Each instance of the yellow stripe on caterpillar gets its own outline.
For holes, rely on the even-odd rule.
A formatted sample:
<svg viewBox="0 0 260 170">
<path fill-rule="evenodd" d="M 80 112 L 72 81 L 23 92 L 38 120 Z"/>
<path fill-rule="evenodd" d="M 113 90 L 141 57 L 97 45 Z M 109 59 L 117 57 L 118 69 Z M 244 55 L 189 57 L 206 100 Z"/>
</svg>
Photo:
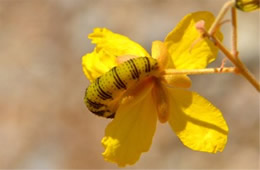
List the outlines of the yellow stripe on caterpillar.
<svg viewBox="0 0 260 170">
<path fill-rule="evenodd" d="M 86 90 L 84 100 L 87 107 L 91 112 L 97 115 L 109 118 L 114 118 L 116 110 L 118 106 L 117 105 L 118 101 L 117 100 L 131 85 L 144 78 L 148 76 L 152 76 L 156 74 L 159 69 L 157 60 L 150 57 L 139 57 L 130 59 L 115 67 L 114 67 L 103 75 L 99 77 L 93 82 L 90 84 Z"/>
</svg>

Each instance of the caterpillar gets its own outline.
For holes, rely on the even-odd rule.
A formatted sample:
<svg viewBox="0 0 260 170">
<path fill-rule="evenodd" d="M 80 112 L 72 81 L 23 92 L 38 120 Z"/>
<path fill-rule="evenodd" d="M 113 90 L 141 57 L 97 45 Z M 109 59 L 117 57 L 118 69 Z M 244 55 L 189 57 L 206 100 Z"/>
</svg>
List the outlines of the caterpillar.
<svg viewBox="0 0 260 170">
<path fill-rule="evenodd" d="M 118 103 L 117 99 L 133 84 L 141 80 L 145 77 L 154 75 L 158 70 L 159 66 L 157 60 L 150 57 L 137 57 L 128 60 L 119 65 L 114 67 L 107 72 L 103 75 L 99 77 L 86 88 L 85 94 L 84 101 L 88 109 L 93 113 L 99 116 L 110 118 L 114 118 L 116 111 L 117 107 L 116 103 Z"/>
</svg>

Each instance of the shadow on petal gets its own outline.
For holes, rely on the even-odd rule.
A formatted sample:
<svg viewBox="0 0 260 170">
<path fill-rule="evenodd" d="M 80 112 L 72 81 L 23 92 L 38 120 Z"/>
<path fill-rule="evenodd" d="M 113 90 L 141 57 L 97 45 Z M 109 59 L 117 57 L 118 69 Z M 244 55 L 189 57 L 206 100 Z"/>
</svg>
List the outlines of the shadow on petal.
<svg viewBox="0 0 260 170">
<path fill-rule="evenodd" d="M 186 90 L 178 89 L 172 89 L 168 88 L 169 96 L 171 104 L 170 109 L 170 114 L 169 123 L 174 131 L 183 143 L 183 144 L 192 149 L 200 151 L 216 153 L 218 151 L 222 151 L 227 141 L 228 127 L 220 111 L 208 101 L 204 98 L 198 95 L 197 93 Z"/>
</svg>

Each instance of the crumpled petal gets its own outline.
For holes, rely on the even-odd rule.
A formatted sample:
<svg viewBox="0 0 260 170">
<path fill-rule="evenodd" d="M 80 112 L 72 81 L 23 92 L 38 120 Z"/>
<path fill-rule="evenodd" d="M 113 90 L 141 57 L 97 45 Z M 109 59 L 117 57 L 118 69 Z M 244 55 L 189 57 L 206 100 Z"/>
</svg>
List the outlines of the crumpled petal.
<svg viewBox="0 0 260 170">
<path fill-rule="evenodd" d="M 148 52 L 141 46 L 137 43 L 131 40 L 127 37 L 113 32 L 105 28 L 95 28 L 93 33 L 89 34 L 88 38 L 92 39 L 92 43 L 96 44 L 97 51 L 101 50 L 102 49 L 108 52 L 109 53 L 111 53 L 116 56 L 128 55 L 143 56 L 150 56 Z"/>
<path fill-rule="evenodd" d="M 105 53 L 105 51 L 104 50 L 100 50 L 98 53 L 95 47 L 94 52 L 85 54 L 82 58 L 82 65 L 83 71 L 88 79 L 92 82 L 93 81 L 98 77 L 100 76 L 111 69 L 113 67 L 116 65 L 116 57 L 112 55 Z"/>
<path fill-rule="evenodd" d="M 131 55 L 136 56 L 150 56 L 148 52 L 141 46 L 137 43 L 122 35 L 114 33 L 109 30 L 105 28 L 95 28 L 93 33 L 92 33 L 88 36 L 96 46 L 95 50 L 91 53 L 87 54 L 82 57 L 82 62 L 83 70 L 85 74 L 90 81 L 92 81 L 106 72 L 113 67 L 117 65 L 116 61 L 115 61 L 117 56 Z"/>
<path fill-rule="evenodd" d="M 210 62 L 214 61 L 217 55 L 218 50 L 216 46 L 212 42 L 206 38 L 200 40 L 201 35 L 197 29 L 196 29 L 195 25 L 198 21 L 205 20 L 205 27 L 207 30 L 214 21 L 214 17 L 211 13 L 207 12 L 196 12 L 186 15 L 173 30 L 169 33 L 165 39 L 165 43 L 168 48 L 169 55 L 171 56 L 173 62 L 176 69 L 192 69 L 205 68 Z M 217 32 L 216 35 L 218 39 L 222 40 L 222 34 L 219 32 Z"/>
<path fill-rule="evenodd" d="M 223 150 L 227 141 L 228 127 L 220 111 L 208 101 L 194 92 L 189 91 L 180 89 L 167 88 L 169 93 L 170 105 L 170 114 L 169 123 L 172 128 L 175 132 L 184 145 L 194 150 L 199 151 L 214 153 L 218 152 Z"/>
<path fill-rule="evenodd" d="M 141 91 L 139 95 L 125 100 L 119 107 L 114 120 L 108 125 L 105 132 L 105 136 L 102 140 L 102 143 L 105 148 L 103 155 L 105 160 L 116 163 L 120 166 L 132 165 L 139 159 L 142 152 L 146 152 L 149 150 L 156 127 L 157 118 L 156 109 L 153 102 L 151 94 L 152 84 L 151 82 L 146 89 Z"/>
</svg>

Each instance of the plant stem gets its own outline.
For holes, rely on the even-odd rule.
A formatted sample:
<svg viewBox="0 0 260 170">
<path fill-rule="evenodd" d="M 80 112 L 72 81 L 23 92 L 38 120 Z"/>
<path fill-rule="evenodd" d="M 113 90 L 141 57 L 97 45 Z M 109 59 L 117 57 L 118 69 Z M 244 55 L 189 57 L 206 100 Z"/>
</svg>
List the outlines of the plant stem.
<svg viewBox="0 0 260 170">
<path fill-rule="evenodd" d="M 232 7 L 231 11 L 232 21 L 232 39 L 231 52 L 236 59 L 238 57 L 237 44 L 237 22 L 236 11 L 235 7 Z"/>
<path fill-rule="evenodd" d="M 256 88 L 259 93 L 260 91 L 260 84 L 258 82 L 249 71 L 245 65 L 240 61 L 239 57 L 237 57 L 235 58 L 223 45 L 219 40 L 214 37 L 216 36 L 211 36 L 207 33 L 208 37 L 209 35 L 211 40 L 212 39 L 215 44 L 225 55 L 237 68 L 237 71 L 242 75 Z"/>
<path fill-rule="evenodd" d="M 214 22 L 211 26 L 208 32 L 209 32 L 210 35 L 213 35 L 216 31 L 217 27 L 218 29 L 219 24 L 222 20 L 225 14 L 226 14 L 230 7 L 234 6 L 234 2 L 235 4 L 234 0 L 230 1 L 229 1 L 225 3 L 218 15 Z"/>
<path fill-rule="evenodd" d="M 209 29 L 209 31 L 204 30 L 203 37 L 208 37 L 226 56 L 236 67 L 237 69 L 236 71 L 246 78 L 257 90 L 259 93 L 260 91 L 260 85 L 259 83 L 249 71 L 246 66 L 242 63 L 238 56 L 237 47 L 237 27 L 236 10 L 234 6 L 235 2 L 236 1 L 232 0 L 224 4 L 216 19 Z M 230 7 L 232 7 L 231 11 L 232 19 L 232 48 L 230 53 L 225 47 L 215 36 L 215 33 L 219 26 L 225 14 L 226 14 Z M 225 68 L 220 68 L 223 69 Z"/>
<path fill-rule="evenodd" d="M 237 73 L 237 69 L 234 67 L 223 67 L 225 68 L 220 69 L 222 68 L 213 68 L 197 69 L 185 69 L 181 70 L 175 69 L 166 69 L 164 72 L 165 75 L 180 75 L 184 74 L 189 75 L 204 74 L 208 74 L 225 73 Z"/>
</svg>

